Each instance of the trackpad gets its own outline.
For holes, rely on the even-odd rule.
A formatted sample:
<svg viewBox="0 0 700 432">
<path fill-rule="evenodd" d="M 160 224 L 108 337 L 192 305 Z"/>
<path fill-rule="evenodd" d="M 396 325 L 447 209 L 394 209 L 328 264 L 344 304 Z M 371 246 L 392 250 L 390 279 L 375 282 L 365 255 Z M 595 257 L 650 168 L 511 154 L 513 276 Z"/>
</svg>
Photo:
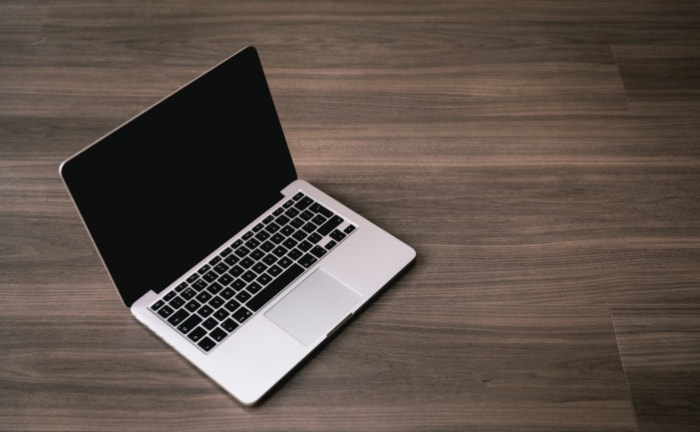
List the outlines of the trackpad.
<svg viewBox="0 0 700 432">
<path fill-rule="evenodd" d="M 264 315 L 304 345 L 309 346 L 325 336 L 335 327 L 345 319 L 362 298 L 359 294 L 322 269 L 318 269 L 297 286 L 269 310 Z"/>
</svg>

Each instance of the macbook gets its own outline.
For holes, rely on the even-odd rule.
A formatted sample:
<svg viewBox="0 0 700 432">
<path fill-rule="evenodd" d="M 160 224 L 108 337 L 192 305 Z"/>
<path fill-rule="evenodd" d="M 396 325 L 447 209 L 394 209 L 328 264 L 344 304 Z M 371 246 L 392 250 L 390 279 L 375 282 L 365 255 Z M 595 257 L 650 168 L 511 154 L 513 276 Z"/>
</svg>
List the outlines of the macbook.
<svg viewBox="0 0 700 432">
<path fill-rule="evenodd" d="M 62 163 L 59 172 L 122 300 L 134 317 L 241 403 L 254 404 L 407 267 L 417 255 L 411 247 L 304 180 L 298 178 L 255 47 L 246 47 Z"/>
</svg>

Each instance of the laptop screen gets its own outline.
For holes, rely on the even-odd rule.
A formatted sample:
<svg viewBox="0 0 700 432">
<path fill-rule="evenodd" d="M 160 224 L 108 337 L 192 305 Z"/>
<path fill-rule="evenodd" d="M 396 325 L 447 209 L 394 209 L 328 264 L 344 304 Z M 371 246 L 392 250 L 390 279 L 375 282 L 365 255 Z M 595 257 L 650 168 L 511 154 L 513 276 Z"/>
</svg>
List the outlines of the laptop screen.
<svg viewBox="0 0 700 432">
<path fill-rule="evenodd" d="M 249 46 L 65 162 L 61 168 L 61 174 L 124 302 L 128 306 L 150 289 L 160 291 L 250 222 L 280 198 L 280 190 L 297 177 L 256 51 Z"/>
</svg>

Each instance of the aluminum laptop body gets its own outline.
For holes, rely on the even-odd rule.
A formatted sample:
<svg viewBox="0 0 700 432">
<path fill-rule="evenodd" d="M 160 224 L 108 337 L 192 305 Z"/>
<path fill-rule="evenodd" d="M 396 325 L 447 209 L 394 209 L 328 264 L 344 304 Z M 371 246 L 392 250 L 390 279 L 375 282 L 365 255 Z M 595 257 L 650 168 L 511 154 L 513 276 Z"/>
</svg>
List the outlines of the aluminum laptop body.
<svg viewBox="0 0 700 432">
<path fill-rule="evenodd" d="M 255 48 L 248 46 L 62 163 L 59 171 L 120 296 L 138 320 L 244 405 L 255 404 L 298 364 L 414 261 L 416 253 L 412 248 L 304 180 L 298 179 Z"/>
</svg>

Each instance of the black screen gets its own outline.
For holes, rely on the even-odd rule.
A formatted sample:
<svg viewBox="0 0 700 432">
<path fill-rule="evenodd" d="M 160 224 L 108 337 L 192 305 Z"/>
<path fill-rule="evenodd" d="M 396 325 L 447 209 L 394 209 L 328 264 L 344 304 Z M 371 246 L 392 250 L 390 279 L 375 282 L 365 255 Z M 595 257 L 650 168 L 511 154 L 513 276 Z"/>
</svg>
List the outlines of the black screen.
<svg viewBox="0 0 700 432">
<path fill-rule="evenodd" d="M 279 198 L 281 189 L 297 177 L 258 57 L 254 48 L 248 47 L 117 129 L 64 163 L 61 169 L 62 176 L 127 307 L 150 289 L 160 291 L 250 222 Z"/>
</svg>

